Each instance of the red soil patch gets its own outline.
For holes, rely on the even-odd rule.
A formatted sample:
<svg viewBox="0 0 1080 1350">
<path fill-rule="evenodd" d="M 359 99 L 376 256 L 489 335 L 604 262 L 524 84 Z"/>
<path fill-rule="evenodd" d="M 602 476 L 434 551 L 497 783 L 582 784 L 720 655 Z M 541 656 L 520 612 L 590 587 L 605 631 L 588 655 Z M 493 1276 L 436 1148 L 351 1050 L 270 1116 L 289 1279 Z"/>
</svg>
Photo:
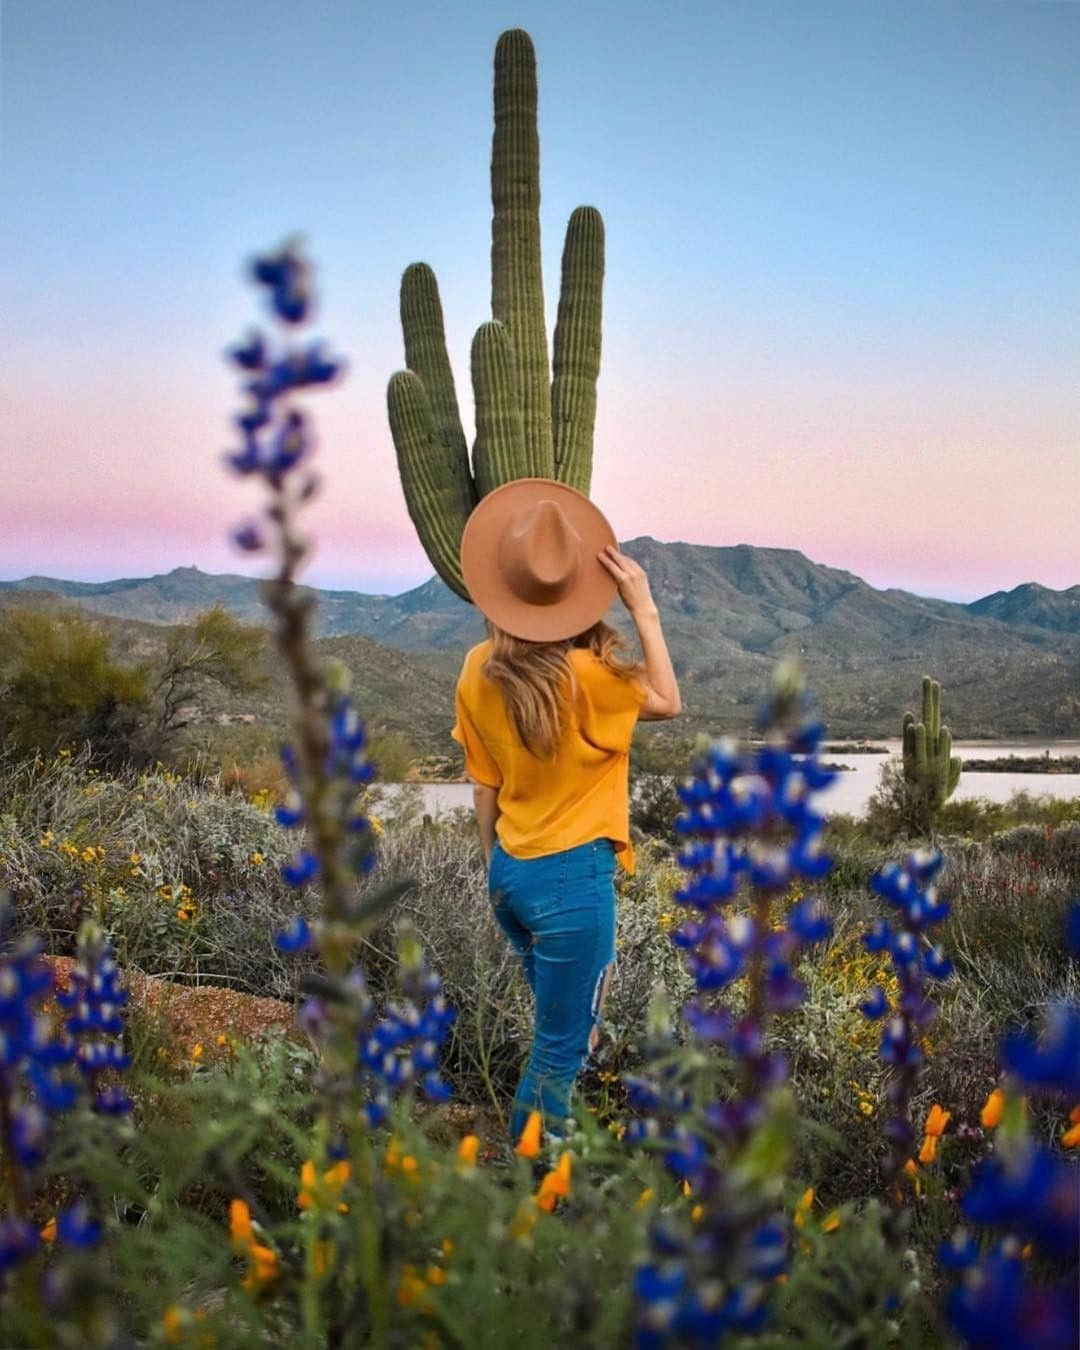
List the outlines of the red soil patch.
<svg viewBox="0 0 1080 1350">
<path fill-rule="evenodd" d="M 193 986 L 180 984 L 130 968 L 123 971 L 122 982 L 129 992 L 131 1007 L 137 1012 L 163 1018 L 165 1037 L 182 1053 L 200 1044 L 203 1048 L 202 1058 L 211 1059 L 228 1052 L 228 1041 L 249 1041 L 274 1028 L 303 1042 L 307 1039 L 295 1023 L 295 1012 L 292 1005 L 276 999 L 251 995 L 212 985 Z M 70 972 L 75 962 L 71 957 L 46 957 L 55 971 L 57 989 L 66 991 L 70 986 Z M 50 999 L 45 1010 L 58 1014 L 55 1003 Z M 224 1036 L 227 1041 L 220 1045 L 218 1038 Z"/>
<path fill-rule="evenodd" d="M 234 1042 L 249 1041 L 274 1030 L 310 1046 L 310 1040 L 296 1024 L 293 1005 L 273 998 L 255 996 L 213 985 L 189 986 L 131 968 L 122 971 L 122 985 L 128 990 L 133 1011 L 163 1018 L 162 1037 L 173 1048 L 176 1060 L 190 1059 L 195 1046 L 200 1046 L 199 1062 L 207 1062 L 227 1057 Z M 457 1102 L 436 1106 L 419 1101 L 415 1105 L 416 1118 L 428 1117 L 448 1143 L 473 1132 L 482 1139 L 481 1159 L 491 1157 L 504 1133 L 500 1120 L 491 1107 Z M 57 990 L 66 991 L 70 986 L 70 972 L 76 961 L 69 957 L 46 956 L 55 973 Z M 52 997 L 45 1002 L 44 1010 L 58 1018 L 63 1015 Z"/>
</svg>

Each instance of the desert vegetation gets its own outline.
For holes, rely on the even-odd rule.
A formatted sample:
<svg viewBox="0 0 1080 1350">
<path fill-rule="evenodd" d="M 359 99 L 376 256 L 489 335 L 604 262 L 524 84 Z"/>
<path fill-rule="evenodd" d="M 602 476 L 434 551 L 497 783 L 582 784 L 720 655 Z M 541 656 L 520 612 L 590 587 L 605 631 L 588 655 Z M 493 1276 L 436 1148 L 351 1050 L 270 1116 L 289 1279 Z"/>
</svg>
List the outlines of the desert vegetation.
<svg viewBox="0 0 1080 1350">
<path fill-rule="evenodd" d="M 505 1140 L 507 1105 L 531 1031 L 528 991 L 492 919 L 479 839 L 470 812 L 429 820 L 409 794 L 383 794 L 350 667 L 315 645 L 311 596 L 297 582 L 310 546 L 298 524 L 318 485 L 306 396 L 338 379 L 342 364 L 303 332 L 312 312 L 311 266 L 292 240 L 251 266 L 270 318 L 228 353 L 244 393 L 228 467 L 263 492 L 259 515 L 235 529 L 236 545 L 273 563 L 264 591 L 276 657 L 290 689 L 290 733 L 285 745 L 227 765 L 166 763 L 155 750 L 179 724 L 186 678 L 249 679 L 254 637 L 217 617 L 209 635 L 220 655 L 178 633 L 168 665 L 131 680 L 88 629 L 59 630 L 15 616 L 19 705 L 0 754 L 0 1320 L 4 1345 L 253 1347 L 848 1346 L 1072 1347 L 1076 1342 L 1080 1116 L 1080 803 L 1011 802 L 993 814 L 948 800 L 956 775 L 934 682 L 866 822 L 829 818 L 824 733 L 798 668 L 783 662 L 761 686 L 753 740 L 708 736 L 653 745 L 651 790 L 635 804 L 638 870 L 619 885 L 616 971 L 598 1047 L 576 1097 L 574 1128 L 553 1144 L 535 1112 L 519 1139 Z M 391 384 L 391 416 L 414 519 L 451 587 L 469 490 L 533 469 L 588 483 L 599 317 L 599 218 L 575 215 L 568 240 L 554 385 L 528 381 L 520 406 L 509 398 L 516 340 L 532 375 L 547 365 L 534 270 L 507 266 L 506 291 L 475 344 L 480 476 L 452 482 L 465 453 L 448 410 L 433 278 L 415 272 L 405 290 L 406 334 L 426 372 Z M 495 180 L 534 182 L 535 78 L 526 34 L 499 42 Z M 59 643 L 71 641 L 81 675 L 69 680 Z M 675 752 L 679 773 L 654 772 Z"/>
</svg>

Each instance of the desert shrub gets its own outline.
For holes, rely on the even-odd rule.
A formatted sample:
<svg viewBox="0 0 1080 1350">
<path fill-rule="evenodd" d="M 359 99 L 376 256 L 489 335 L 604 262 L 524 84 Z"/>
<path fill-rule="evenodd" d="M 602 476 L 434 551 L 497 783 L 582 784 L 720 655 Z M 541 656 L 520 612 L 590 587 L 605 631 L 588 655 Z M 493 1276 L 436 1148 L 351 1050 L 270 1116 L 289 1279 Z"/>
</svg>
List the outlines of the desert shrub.
<svg viewBox="0 0 1080 1350">
<path fill-rule="evenodd" d="M 186 727 L 189 705 L 200 690 L 210 683 L 235 692 L 256 689 L 265 679 L 258 666 L 266 633 L 259 627 L 243 624 L 216 604 L 189 623 L 169 629 L 161 653 L 134 663 L 120 663 L 111 656 L 107 632 L 75 608 L 64 607 L 50 613 L 13 607 L 0 617 L 0 735 L 7 738 L 10 751 L 24 756 L 49 755 L 62 746 L 87 746 L 90 758 L 98 768 L 116 770 L 128 764 L 143 768 L 167 756 Z"/>
<path fill-rule="evenodd" d="M 404 782 L 417 756 L 416 749 L 402 732 L 389 731 L 373 732 L 369 740 L 368 752 L 378 771 L 381 782 L 396 783 Z"/>
<path fill-rule="evenodd" d="M 147 666 L 123 666 L 111 660 L 106 633 L 75 608 L 63 608 L 54 614 L 12 606 L 0 616 L 0 738 L 7 738 L 9 751 L 22 755 L 51 751 L 66 743 L 88 741 L 94 746 L 96 763 L 119 764 L 134 742 L 151 703 L 151 676 Z"/>
<path fill-rule="evenodd" d="M 671 847 L 675 847 L 680 843 L 674 822 L 683 809 L 676 790 L 678 779 L 674 776 L 656 773 L 648 774 L 641 773 L 632 776 L 630 808 L 630 824 L 637 837 L 650 836 L 662 841 Z"/>
</svg>

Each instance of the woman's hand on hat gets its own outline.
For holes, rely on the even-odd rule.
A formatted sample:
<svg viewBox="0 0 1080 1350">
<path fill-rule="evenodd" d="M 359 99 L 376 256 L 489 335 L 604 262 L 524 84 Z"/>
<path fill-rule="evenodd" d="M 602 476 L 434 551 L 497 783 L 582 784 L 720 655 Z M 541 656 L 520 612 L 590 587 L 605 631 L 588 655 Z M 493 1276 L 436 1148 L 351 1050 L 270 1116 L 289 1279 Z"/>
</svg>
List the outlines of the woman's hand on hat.
<svg viewBox="0 0 1080 1350">
<path fill-rule="evenodd" d="M 647 612 L 655 612 L 656 608 L 645 571 L 632 557 L 619 551 L 616 544 L 608 544 L 597 555 L 598 559 L 616 581 L 619 595 L 631 615 Z"/>
</svg>

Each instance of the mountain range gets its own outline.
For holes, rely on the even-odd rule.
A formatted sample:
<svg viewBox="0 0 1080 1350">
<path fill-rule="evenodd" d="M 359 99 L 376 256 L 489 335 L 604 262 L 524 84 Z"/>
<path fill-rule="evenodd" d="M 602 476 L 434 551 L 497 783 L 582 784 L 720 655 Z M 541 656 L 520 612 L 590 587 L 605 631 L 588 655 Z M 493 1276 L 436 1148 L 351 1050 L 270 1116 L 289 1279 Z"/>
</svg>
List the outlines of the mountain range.
<svg viewBox="0 0 1080 1350">
<path fill-rule="evenodd" d="M 905 708 L 916 706 L 921 675 L 931 673 L 943 683 L 943 713 L 957 737 L 1080 736 L 1080 584 L 1060 592 L 1031 583 L 966 604 L 926 598 L 898 589 L 877 590 L 852 573 L 813 562 L 797 550 L 665 543 L 644 535 L 619 545 L 647 571 L 684 697 L 683 730 L 736 731 L 746 728 L 779 656 L 789 653 L 799 657 L 830 736 L 897 735 Z M 330 589 L 315 591 L 318 636 L 361 674 L 360 685 L 377 704 L 362 711 L 388 726 L 399 723 L 446 752 L 454 683 L 465 649 L 486 635 L 481 615 L 434 578 L 396 597 Z M 163 575 L 95 583 L 38 577 L 0 583 L 0 601 L 19 602 L 46 591 L 98 614 L 144 625 L 180 624 L 216 602 L 246 622 L 267 622 L 258 579 L 181 567 Z M 633 641 L 633 626 L 618 600 L 607 619 Z"/>
</svg>

